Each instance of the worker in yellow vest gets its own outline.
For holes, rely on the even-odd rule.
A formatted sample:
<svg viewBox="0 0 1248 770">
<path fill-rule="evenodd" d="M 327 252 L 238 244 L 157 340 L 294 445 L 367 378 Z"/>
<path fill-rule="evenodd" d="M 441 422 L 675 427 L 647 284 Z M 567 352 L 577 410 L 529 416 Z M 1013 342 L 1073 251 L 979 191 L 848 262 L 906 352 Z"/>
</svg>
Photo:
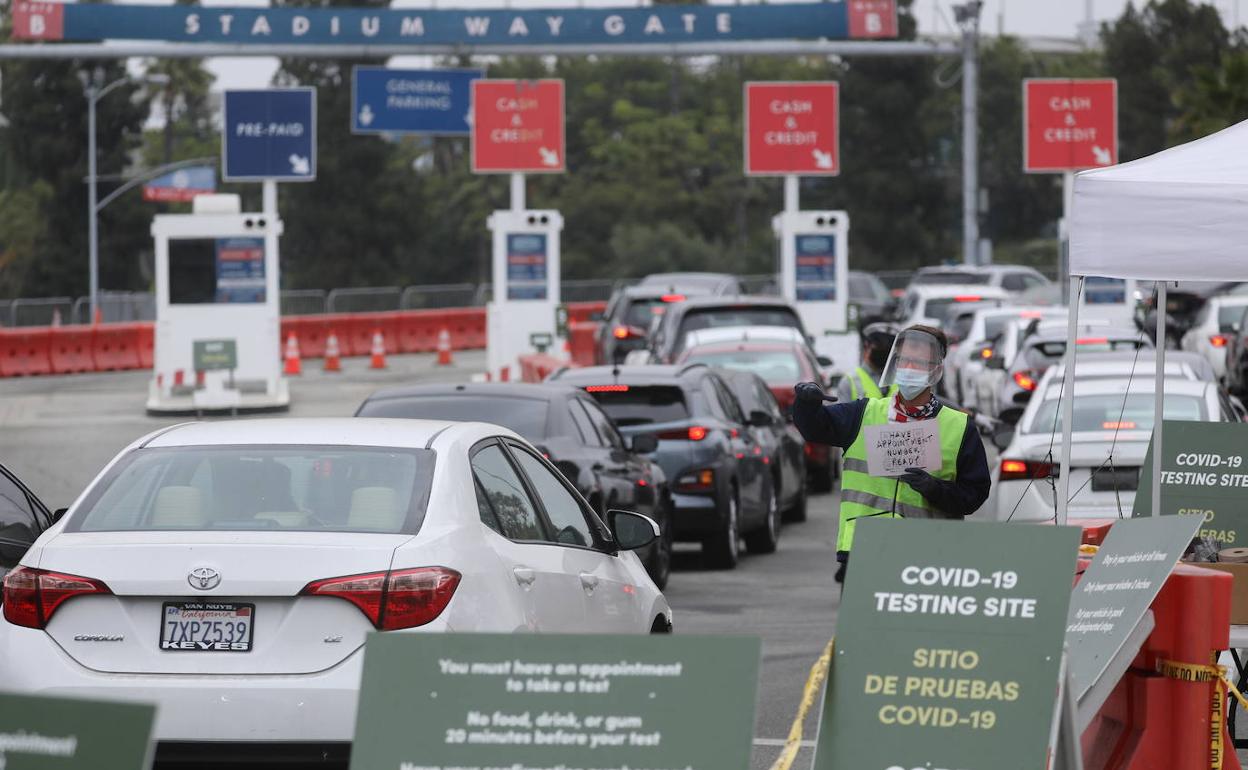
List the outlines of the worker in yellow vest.
<svg viewBox="0 0 1248 770">
<path fill-rule="evenodd" d="M 959 519 L 975 512 L 989 496 L 991 480 L 983 445 L 975 425 L 965 413 L 946 407 L 932 394 L 943 373 L 943 362 L 949 346 L 942 330 L 918 324 L 902 331 L 896 338 L 878 384 L 884 389 L 896 385 L 896 394 L 823 405 L 829 399 L 815 382 L 800 383 L 795 387 L 794 424 L 808 442 L 823 443 L 845 449 L 837 544 L 838 582 L 843 581 L 851 550 L 856 520 L 863 517 Z M 870 476 L 863 429 L 867 426 L 935 419 L 939 426 L 941 465 L 934 473 L 915 467 L 896 477 Z"/>
<path fill-rule="evenodd" d="M 862 352 L 861 364 L 840 380 L 837 389 L 838 400 L 844 402 L 854 401 L 862 398 L 879 398 L 884 395 L 878 384 L 892 349 L 898 330 L 895 324 L 884 322 L 873 322 L 863 328 L 860 335 Z M 896 390 L 895 386 L 890 388 L 889 395 L 895 394 Z"/>
</svg>

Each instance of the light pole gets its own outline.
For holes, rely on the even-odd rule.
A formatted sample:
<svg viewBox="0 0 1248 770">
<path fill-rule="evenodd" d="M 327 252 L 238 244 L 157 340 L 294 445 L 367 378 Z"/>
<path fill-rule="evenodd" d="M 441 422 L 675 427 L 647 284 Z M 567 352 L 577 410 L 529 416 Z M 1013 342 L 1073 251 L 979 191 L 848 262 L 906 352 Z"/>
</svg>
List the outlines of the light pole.
<svg viewBox="0 0 1248 770">
<path fill-rule="evenodd" d="M 98 306 L 99 278 L 98 261 L 98 227 L 97 180 L 96 109 L 98 101 L 115 89 L 127 83 L 136 82 L 128 74 L 103 86 L 104 75 L 103 68 L 97 67 L 90 73 L 83 71 L 79 73 L 88 103 L 88 205 L 89 249 L 89 281 L 90 323 L 95 323 Z M 169 75 L 157 74 L 144 75 L 140 82 L 163 84 L 170 82 Z"/>
<path fill-rule="evenodd" d="M 953 6 L 955 19 L 962 32 L 962 52 L 963 60 L 962 85 L 963 181 L 963 226 L 964 262 L 968 265 L 980 264 L 979 246 L 978 145 L 977 139 L 978 45 L 980 12 L 982 8 L 982 0 L 969 0 L 965 4 Z"/>
</svg>

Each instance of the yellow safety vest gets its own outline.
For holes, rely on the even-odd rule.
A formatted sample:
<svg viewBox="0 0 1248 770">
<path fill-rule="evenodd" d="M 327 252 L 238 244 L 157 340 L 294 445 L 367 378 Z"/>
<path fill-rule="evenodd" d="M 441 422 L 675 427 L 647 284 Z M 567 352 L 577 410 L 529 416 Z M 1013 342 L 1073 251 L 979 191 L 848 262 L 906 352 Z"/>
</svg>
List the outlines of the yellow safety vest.
<svg viewBox="0 0 1248 770">
<path fill-rule="evenodd" d="M 867 472 L 868 465 L 864 436 L 866 426 L 888 424 L 892 397 L 869 399 L 863 417 L 861 430 L 845 453 L 840 508 L 840 522 L 836 550 L 849 552 L 851 548 L 856 519 L 867 516 L 933 518 L 933 507 L 918 491 L 894 478 L 870 476 Z M 966 428 L 968 415 L 944 405 L 935 416 L 940 428 L 941 468 L 931 474 L 941 480 L 955 480 L 957 475 L 957 459 Z"/>
<path fill-rule="evenodd" d="M 873 399 L 881 398 L 885 395 L 878 386 L 875 380 L 866 369 L 860 366 L 849 376 L 849 382 L 852 400 L 857 400 L 863 397 Z M 897 385 L 891 385 L 887 395 L 891 397 L 897 393 Z"/>
</svg>

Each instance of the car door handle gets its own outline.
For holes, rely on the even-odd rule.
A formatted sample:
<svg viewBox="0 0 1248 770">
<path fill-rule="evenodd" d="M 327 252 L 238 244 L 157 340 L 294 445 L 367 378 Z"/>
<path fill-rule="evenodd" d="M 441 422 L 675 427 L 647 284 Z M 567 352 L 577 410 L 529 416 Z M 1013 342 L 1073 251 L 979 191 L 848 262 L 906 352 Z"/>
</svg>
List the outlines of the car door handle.
<svg viewBox="0 0 1248 770">
<path fill-rule="evenodd" d="M 526 588 L 530 587 L 534 584 L 536 577 L 536 572 L 532 568 L 524 567 L 514 567 L 513 572 L 518 584 Z"/>
<path fill-rule="evenodd" d="M 599 583 L 599 578 L 593 574 L 587 573 L 581 573 L 580 576 L 581 583 L 583 587 L 588 593 L 592 593 L 597 587 Z"/>
</svg>

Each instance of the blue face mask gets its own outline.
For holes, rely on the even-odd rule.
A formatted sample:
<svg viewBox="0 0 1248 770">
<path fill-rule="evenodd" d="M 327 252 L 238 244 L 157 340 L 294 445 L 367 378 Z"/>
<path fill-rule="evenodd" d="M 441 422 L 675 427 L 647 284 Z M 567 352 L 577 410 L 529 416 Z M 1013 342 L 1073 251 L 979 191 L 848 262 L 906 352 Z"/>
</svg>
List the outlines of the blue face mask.
<svg viewBox="0 0 1248 770">
<path fill-rule="evenodd" d="M 894 381 L 904 399 L 912 400 L 929 387 L 929 374 L 920 370 L 907 368 L 898 368 L 894 375 Z"/>
</svg>

